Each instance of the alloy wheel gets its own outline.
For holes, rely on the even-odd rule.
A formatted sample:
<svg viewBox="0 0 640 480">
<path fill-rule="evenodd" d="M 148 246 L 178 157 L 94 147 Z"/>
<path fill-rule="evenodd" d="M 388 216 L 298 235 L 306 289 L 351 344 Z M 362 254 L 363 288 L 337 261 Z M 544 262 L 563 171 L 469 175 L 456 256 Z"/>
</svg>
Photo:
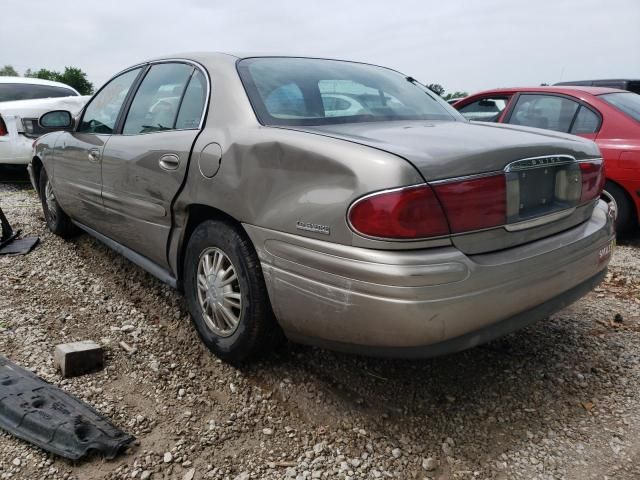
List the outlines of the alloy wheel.
<svg viewBox="0 0 640 480">
<path fill-rule="evenodd" d="M 617 202 L 616 201 L 612 194 L 605 190 L 603 190 L 601 194 L 601 199 L 611 206 L 612 209 L 614 214 L 614 219 L 617 218 L 618 208 Z"/>
<path fill-rule="evenodd" d="M 197 293 L 198 299 L 206 325 L 215 334 L 222 337 L 227 337 L 233 334 L 236 330 L 240 321 L 242 312 L 242 296 L 235 266 L 223 251 L 212 246 L 203 251 L 200 255 L 196 275 Z"/>
<path fill-rule="evenodd" d="M 47 178 L 44 195 L 47 208 L 49 216 L 52 222 L 56 222 L 58 214 L 57 213 L 57 204 L 51 183 Z"/>
</svg>

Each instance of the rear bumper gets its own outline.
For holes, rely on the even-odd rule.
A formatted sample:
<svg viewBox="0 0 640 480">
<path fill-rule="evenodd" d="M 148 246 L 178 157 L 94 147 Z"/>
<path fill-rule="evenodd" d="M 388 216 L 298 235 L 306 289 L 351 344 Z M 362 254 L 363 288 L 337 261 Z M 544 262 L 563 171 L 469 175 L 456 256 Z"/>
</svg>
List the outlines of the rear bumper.
<svg viewBox="0 0 640 480">
<path fill-rule="evenodd" d="M 599 202 L 589 220 L 572 229 L 535 242 L 493 253 L 468 256 L 453 247 L 414 251 L 378 251 L 338 245 L 246 226 L 259 254 L 274 311 L 285 333 L 293 340 L 368 354 L 418 357 L 446 354 L 474 346 L 543 318 L 581 297 L 603 279 L 609 259 L 600 259 L 600 250 L 614 239 L 613 223 L 603 202 Z"/>
</svg>

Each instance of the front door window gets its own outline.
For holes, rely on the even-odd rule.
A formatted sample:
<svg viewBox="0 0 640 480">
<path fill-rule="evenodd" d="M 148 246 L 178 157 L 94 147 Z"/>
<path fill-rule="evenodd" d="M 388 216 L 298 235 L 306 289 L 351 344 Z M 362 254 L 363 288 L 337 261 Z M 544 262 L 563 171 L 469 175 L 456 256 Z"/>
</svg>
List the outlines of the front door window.
<svg viewBox="0 0 640 480">
<path fill-rule="evenodd" d="M 129 90 L 140 72 L 140 68 L 138 68 L 124 73 L 110 81 L 99 93 L 94 96 L 85 110 L 82 120 L 77 131 L 83 133 L 112 134 L 116 124 L 122 105 L 126 98 Z"/>
</svg>

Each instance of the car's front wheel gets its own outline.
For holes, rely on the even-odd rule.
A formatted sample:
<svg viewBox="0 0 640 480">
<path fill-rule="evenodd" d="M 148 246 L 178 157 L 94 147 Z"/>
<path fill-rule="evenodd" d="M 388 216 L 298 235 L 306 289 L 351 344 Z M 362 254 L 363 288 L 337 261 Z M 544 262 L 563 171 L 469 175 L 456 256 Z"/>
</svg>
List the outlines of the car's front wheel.
<svg viewBox="0 0 640 480">
<path fill-rule="evenodd" d="M 185 293 L 193 322 L 201 338 L 208 348 L 219 357 L 231 363 L 238 363 L 266 352 L 275 346 L 282 334 L 273 314 L 257 254 L 246 234 L 227 221 L 207 220 L 196 227 L 189 240 L 186 250 L 184 268 L 184 283 Z"/>
<path fill-rule="evenodd" d="M 49 230 L 55 234 L 64 237 L 69 237 L 77 233 L 77 229 L 73 224 L 69 216 L 61 208 L 57 200 L 50 180 L 44 167 L 40 173 L 39 184 L 39 188 L 44 217 Z"/>
</svg>

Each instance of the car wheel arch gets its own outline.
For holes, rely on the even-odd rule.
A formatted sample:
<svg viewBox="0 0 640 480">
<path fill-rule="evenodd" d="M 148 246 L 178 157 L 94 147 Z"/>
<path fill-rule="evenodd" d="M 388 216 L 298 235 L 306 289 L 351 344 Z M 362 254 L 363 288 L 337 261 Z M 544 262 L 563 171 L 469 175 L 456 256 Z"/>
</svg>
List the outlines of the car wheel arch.
<svg viewBox="0 0 640 480">
<path fill-rule="evenodd" d="M 225 212 L 209 205 L 203 204 L 191 204 L 186 207 L 186 221 L 177 251 L 177 262 L 176 260 L 177 278 L 179 287 L 182 291 L 184 276 L 184 264 L 186 249 L 190 238 L 196 228 L 205 221 L 210 220 L 220 220 L 228 223 L 246 235 L 246 231 L 239 220 Z"/>
<path fill-rule="evenodd" d="M 630 210 L 631 218 L 635 220 L 636 226 L 640 224 L 640 213 L 637 209 L 634 201 L 630 192 L 619 183 L 614 180 L 610 178 L 606 178 L 606 183 L 604 188 L 605 192 L 607 189 L 607 185 L 612 185 L 619 190 L 621 194 L 625 197 L 626 201 L 626 205 Z"/>
<path fill-rule="evenodd" d="M 33 175 L 35 183 L 36 193 L 40 195 L 39 187 L 40 177 L 41 172 L 44 167 L 42 160 L 38 156 L 34 156 L 32 160 L 31 165 L 32 165 Z"/>
</svg>

